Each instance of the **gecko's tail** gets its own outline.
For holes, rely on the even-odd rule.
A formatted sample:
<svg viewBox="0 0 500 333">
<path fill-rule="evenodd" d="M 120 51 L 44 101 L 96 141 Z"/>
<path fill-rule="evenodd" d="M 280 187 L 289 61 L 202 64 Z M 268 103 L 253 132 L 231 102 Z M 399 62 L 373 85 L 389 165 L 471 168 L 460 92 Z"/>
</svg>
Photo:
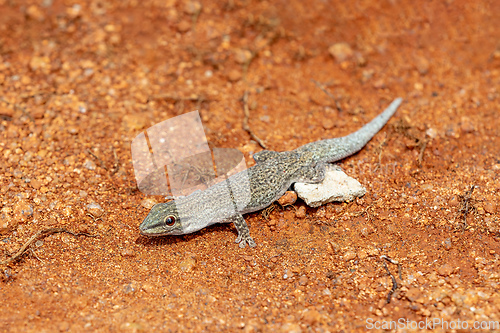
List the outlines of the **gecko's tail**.
<svg viewBox="0 0 500 333">
<path fill-rule="evenodd" d="M 296 149 L 297 153 L 308 151 L 313 153 L 313 159 L 325 162 L 334 162 L 354 154 L 363 148 L 387 122 L 392 116 L 402 102 L 402 98 L 396 98 L 384 111 L 367 124 L 357 131 L 344 137 L 328 139 L 310 143 Z"/>
<path fill-rule="evenodd" d="M 367 124 L 357 131 L 345 137 L 346 138 L 352 138 L 351 140 L 356 142 L 359 146 L 359 150 L 365 146 L 384 126 L 388 121 L 394 114 L 402 102 L 402 98 L 396 98 L 384 111 Z"/>
<path fill-rule="evenodd" d="M 338 139 L 343 147 L 348 147 L 348 151 L 344 152 L 343 156 L 335 156 L 335 160 L 339 160 L 346 157 L 351 155 L 359 151 L 381 130 L 388 121 L 394 114 L 402 102 L 403 98 L 396 98 L 386 109 L 367 124 L 357 131 L 346 136 Z"/>
<path fill-rule="evenodd" d="M 384 111 L 367 124 L 357 131 L 344 137 L 329 139 L 308 144 L 297 149 L 298 150 L 311 150 L 316 152 L 315 156 L 320 160 L 327 162 L 334 162 L 354 154 L 363 148 L 382 128 L 392 116 L 402 102 L 402 98 L 396 98 Z"/>
</svg>

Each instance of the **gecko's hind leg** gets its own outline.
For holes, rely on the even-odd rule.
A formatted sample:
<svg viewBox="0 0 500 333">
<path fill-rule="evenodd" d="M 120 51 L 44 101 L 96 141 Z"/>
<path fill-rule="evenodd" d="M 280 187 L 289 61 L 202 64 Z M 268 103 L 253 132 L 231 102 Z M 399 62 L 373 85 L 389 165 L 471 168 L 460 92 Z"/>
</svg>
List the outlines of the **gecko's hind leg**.
<svg viewBox="0 0 500 333">
<path fill-rule="evenodd" d="M 226 222 L 233 222 L 237 230 L 238 234 L 238 236 L 235 242 L 238 243 L 240 248 L 244 248 L 247 243 L 250 247 L 254 247 L 257 245 L 256 244 L 250 235 L 249 227 L 241 214 L 238 214 Z"/>
</svg>

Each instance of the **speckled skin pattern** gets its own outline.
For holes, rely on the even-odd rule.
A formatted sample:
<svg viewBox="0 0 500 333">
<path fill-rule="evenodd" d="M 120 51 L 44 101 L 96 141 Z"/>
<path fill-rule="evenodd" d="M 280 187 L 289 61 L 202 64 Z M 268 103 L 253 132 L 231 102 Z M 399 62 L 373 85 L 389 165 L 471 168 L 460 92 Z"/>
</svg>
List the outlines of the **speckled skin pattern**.
<svg viewBox="0 0 500 333">
<path fill-rule="evenodd" d="M 242 249 L 247 244 L 251 247 L 257 246 L 250 235 L 249 229 L 242 215 L 263 209 L 282 196 L 291 185 L 296 182 L 309 183 L 319 183 L 324 179 L 325 171 L 325 163 L 338 161 L 361 150 L 367 143 L 388 121 L 402 102 L 402 98 L 396 98 L 387 109 L 359 130 L 345 137 L 329 139 L 310 143 L 288 152 L 261 151 L 253 156 L 256 161 L 256 165 L 230 177 L 225 181 L 216 184 L 203 191 L 197 191 L 187 196 L 153 206 L 151 210 L 140 226 L 141 233 L 147 236 L 180 235 L 194 232 L 213 224 L 223 222 L 233 222 L 239 234 L 236 241 Z"/>
</svg>

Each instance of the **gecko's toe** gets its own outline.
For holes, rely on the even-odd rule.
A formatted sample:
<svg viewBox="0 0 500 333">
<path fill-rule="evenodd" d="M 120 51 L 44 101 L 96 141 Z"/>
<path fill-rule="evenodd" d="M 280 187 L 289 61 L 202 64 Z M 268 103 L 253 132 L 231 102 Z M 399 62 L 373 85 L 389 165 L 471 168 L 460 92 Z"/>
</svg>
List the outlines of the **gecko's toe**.
<svg viewBox="0 0 500 333">
<path fill-rule="evenodd" d="M 249 246 L 250 247 L 255 247 L 256 245 L 256 244 L 253 239 L 249 236 L 244 237 L 240 236 L 238 236 L 235 242 L 238 243 L 240 248 L 245 248 L 247 243 Z"/>
<path fill-rule="evenodd" d="M 247 242 L 249 246 L 253 248 L 254 247 L 256 247 L 256 243 L 254 241 L 250 236 L 248 240 L 247 238 Z"/>
</svg>

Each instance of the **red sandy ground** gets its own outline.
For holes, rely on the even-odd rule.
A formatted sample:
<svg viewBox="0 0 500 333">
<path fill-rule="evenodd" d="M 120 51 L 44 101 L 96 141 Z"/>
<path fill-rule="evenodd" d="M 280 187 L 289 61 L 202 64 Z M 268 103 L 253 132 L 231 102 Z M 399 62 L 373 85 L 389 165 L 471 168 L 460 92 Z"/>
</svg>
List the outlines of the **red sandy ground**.
<svg viewBox="0 0 500 333">
<path fill-rule="evenodd" d="M 169 1 L 30 1 L 0 0 L 0 261 L 12 256 L 35 232 L 53 227 L 99 235 L 95 238 L 62 234 L 47 235 L 34 243 L 18 261 L 0 266 L 0 331 L 18 332 L 89 331 L 252 331 L 313 332 L 364 331 L 377 323 L 380 332 L 385 321 L 409 320 L 411 325 L 439 318 L 449 325 L 500 322 L 500 237 L 499 206 L 500 1 L 239 1 L 201 2 Z M 247 90 L 251 130 L 274 151 L 290 150 L 308 142 L 348 134 L 366 123 L 396 97 L 404 97 L 404 103 L 393 119 L 360 153 L 343 161 L 340 165 L 367 188 L 368 194 L 352 203 L 330 204 L 316 209 L 304 208 L 303 201 L 284 208 L 277 206 L 266 219 L 258 212 L 246 217 L 258 247 L 241 249 L 234 243 L 236 235 L 233 225 L 217 225 L 187 236 L 150 239 L 139 235 L 138 228 L 154 199 L 137 191 L 131 162 L 130 143 L 137 134 L 156 123 L 198 108 L 211 147 L 239 148 L 249 158 L 261 148 L 243 128 L 243 96 Z M 396 264 L 386 264 L 398 284 L 389 304 L 386 300 L 394 283 L 383 264 L 382 254 L 400 262 L 401 278 Z M 344 50 L 334 58 L 331 45 L 346 42 Z M 316 80 L 331 96 L 326 95 L 312 80 Z M 102 208 L 89 208 L 94 202 Z"/>
</svg>

